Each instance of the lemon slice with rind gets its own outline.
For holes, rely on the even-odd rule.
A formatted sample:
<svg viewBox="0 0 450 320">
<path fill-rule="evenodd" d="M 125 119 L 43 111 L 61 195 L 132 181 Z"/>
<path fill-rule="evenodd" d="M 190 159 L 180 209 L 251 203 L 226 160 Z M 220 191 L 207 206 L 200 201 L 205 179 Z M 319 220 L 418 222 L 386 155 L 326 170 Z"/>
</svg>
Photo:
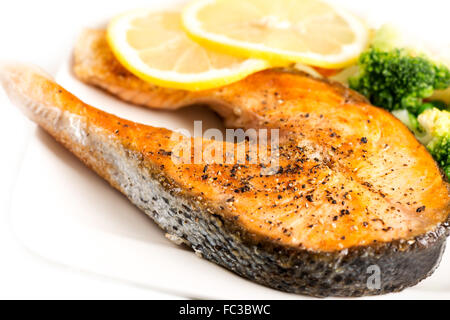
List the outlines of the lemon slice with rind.
<svg viewBox="0 0 450 320">
<path fill-rule="evenodd" d="M 118 60 L 131 72 L 143 80 L 160 86 L 193 91 L 204 90 L 219 87 L 240 80 L 253 73 L 271 67 L 267 61 L 259 59 L 250 59 L 237 57 L 207 49 L 188 38 L 182 28 L 180 12 L 174 11 L 155 12 L 154 10 L 137 10 L 120 15 L 113 19 L 108 26 L 107 38 L 111 48 Z"/>
<path fill-rule="evenodd" d="M 353 64 L 367 46 L 369 39 L 369 30 L 362 21 L 346 11 L 321 1 L 314 0 L 198 0 L 187 6 L 183 13 L 183 27 L 194 40 L 205 46 L 222 50 L 228 53 L 246 57 L 253 57 L 275 61 L 285 61 L 296 62 L 326 68 L 340 68 Z"/>
</svg>

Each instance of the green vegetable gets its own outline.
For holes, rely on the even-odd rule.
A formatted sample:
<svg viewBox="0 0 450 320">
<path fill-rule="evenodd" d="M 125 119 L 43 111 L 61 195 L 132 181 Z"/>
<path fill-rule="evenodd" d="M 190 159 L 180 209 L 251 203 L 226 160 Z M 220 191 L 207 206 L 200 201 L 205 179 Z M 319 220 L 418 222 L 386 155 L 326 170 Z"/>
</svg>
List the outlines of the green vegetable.
<svg viewBox="0 0 450 320">
<path fill-rule="evenodd" d="M 417 114 L 419 115 L 426 111 L 426 110 L 435 108 L 435 105 L 431 103 L 425 103 L 421 105 L 417 110 Z"/>
<path fill-rule="evenodd" d="M 432 109 L 428 109 L 418 116 L 418 121 L 424 133 L 418 136 L 418 138 L 427 148 L 441 167 L 450 180 L 450 112 L 445 110 L 440 110 L 436 108 Z"/>
<path fill-rule="evenodd" d="M 442 90 L 450 87 L 450 71 L 445 65 L 434 62 L 424 54 L 409 48 L 404 48 L 399 36 L 389 27 L 383 27 L 377 33 L 370 48 L 359 57 L 359 74 L 349 79 L 350 87 L 364 95 L 375 105 L 390 110 L 406 109 L 415 115 L 419 114 L 419 109 L 423 104 L 423 99 L 432 96 L 435 90 Z"/>
</svg>

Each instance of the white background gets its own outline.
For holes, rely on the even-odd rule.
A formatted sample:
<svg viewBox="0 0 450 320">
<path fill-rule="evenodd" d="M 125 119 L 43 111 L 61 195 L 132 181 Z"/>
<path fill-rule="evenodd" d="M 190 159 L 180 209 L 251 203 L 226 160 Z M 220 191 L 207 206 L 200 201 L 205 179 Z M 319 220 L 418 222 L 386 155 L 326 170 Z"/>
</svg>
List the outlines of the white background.
<svg viewBox="0 0 450 320">
<path fill-rule="evenodd" d="M 25 250 L 15 238 L 9 223 L 9 201 L 25 147 L 34 126 L 12 107 L 0 88 L 0 144 L 1 148 L 0 163 L 0 298 L 106 298 L 155 299 L 178 298 L 167 294 L 135 287 L 53 265 Z M 0 59 L 32 62 L 52 73 L 56 72 L 66 52 L 70 49 L 77 34 L 81 29 L 124 9 L 144 6 L 150 2 L 159 2 L 149 0 L 145 1 L 81 0 L 74 1 L 58 0 L 2 0 L 0 4 Z M 369 1 L 363 0 L 337 0 L 367 18 L 373 24 L 378 24 L 384 21 L 394 21 L 413 34 L 435 47 L 450 48 L 450 37 L 448 33 L 450 29 L 450 2 L 446 0 L 428 0 L 424 1 L 386 0 Z M 44 180 L 42 187 L 46 188 Z"/>
</svg>

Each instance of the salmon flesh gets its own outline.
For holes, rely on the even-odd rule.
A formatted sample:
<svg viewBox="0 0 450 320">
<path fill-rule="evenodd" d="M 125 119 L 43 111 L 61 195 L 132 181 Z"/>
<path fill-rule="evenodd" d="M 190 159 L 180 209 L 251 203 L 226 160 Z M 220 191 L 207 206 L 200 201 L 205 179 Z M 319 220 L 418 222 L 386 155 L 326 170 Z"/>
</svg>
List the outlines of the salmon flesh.
<svg viewBox="0 0 450 320">
<path fill-rule="evenodd" d="M 431 274 L 439 264 L 449 232 L 450 187 L 435 161 L 409 130 L 388 112 L 370 105 L 362 96 L 340 85 L 312 78 L 302 73 L 278 69 L 259 72 L 239 82 L 217 89 L 198 92 L 191 92 L 162 88 L 142 81 L 124 69 L 111 53 L 102 30 L 88 30 L 80 38 L 75 50 L 74 71 L 78 78 L 87 83 L 101 88 L 126 101 L 152 108 L 175 109 L 194 104 L 207 104 L 222 117 L 227 127 L 249 129 L 279 129 L 278 164 L 276 172 L 263 173 L 264 163 L 252 163 L 249 148 L 245 148 L 245 163 L 177 163 L 172 156 L 176 144 L 173 131 L 139 124 L 106 113 L 84 103 L 58 85 L 48 76 L 36 69 L 21 65 L 4 65 L 0 71 L 2 83 L 12 100 L 22 107 L 33 120 L 154 220 L 175 242 L 186 244 L 203 257 L 257 283 L 288 292 L 322 297 L 375 295 L 398 291 L 417 283 Z M 211 146 L 231 147 L 239 143 L 201 139 L 203 152 Z M 369 283 L 370 271 L 377 267 L 380 272 L 380 283 L 374 286 Z M 198 139 L 186 138 L 193 147 Z"/>
</svg>

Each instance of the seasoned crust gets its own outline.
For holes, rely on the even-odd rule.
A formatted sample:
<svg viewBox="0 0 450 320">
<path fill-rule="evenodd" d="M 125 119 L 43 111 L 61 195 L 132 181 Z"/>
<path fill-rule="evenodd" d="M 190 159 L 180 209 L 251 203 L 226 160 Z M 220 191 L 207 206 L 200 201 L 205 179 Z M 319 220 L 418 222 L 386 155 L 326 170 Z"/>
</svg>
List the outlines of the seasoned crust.
<svg viewBox="0 0 450 320">
<path fill-rule="evenodd" d="M 256 165 L 238 167 L 235 175 L 233 166 L 210 165 L 208 172 L 221 172 L 220 179 L 203 181 L 203 166 L 191 166 L 188 174 L 180 167 L 171 172 L 181 181 L 193 181 L 192 188 L 207 183 L 218 188 L 221 201 L 216 202 L 228 210 L 220 210 L 223 217 L 238 217 L 240 222 L 253 233 L 263 235 L 287 245 L 331 251 L 367 244 L 374 240 L 387 242 L 397 238 L 410 239 L 430 229 L 414 226 L 418 208 L 424 205 L 428 208 L 422 218 L 428 227 L 448 216 L 448 189 L 444 185 L 438 167 L 426 150 L 400 121 L 384 110 L 371 106 L 362 96 L 336 83 L 314 79 L 298 71 L 274 69 L 257 73 L 239 82 L 219 89 L 193 93 L 152 86 L 129 74 L 123 79 L 116 63 L 105 73 L 113 58 L 102 31 L 86 31 L 77 47 L 74 67 L 80 79 L 90 84 L 98 85 L 127 101 L 155 108 L 178 108 L 194 103 L 206 103 L 224 117 L 227 127 L 241 127 L 245 129 L 275 128 L 280 130 L 280 157 L 281 171 L 269 179 L 258 177 L 260 168 Z M 245 205 L 222 203 L 244 185 L 251 189 L 238 195 L 241 200 L 245 199 Z M 304 220 L 296 233 L 282 231 L 298 224 L 298 219 Z M 328 227 L 339 219 L 338 228 L 334 230 Z M 95 76 L 82 76 L 87 74 L 96 69 Z M 286 217 L 286 212 L 292 212 L 292 219 Z M 313 183 L 324 180 L 325 184 Z M 135 87 L 139 92 L 136 99 Z M 315 226 L 309 231 L 308 225 Z M 118 95 L 116 87 L 121 88 Z"/>
<path fill-rule="evenodd" d="M 104 113 L 82 103 L 46 78 L 20 71 L 13 78 L 19 91 L 27 100 L 26 106 L 32 112 L 34 120 L 149 215 L 173 238 L 185 240 L 198 254 L 256 282 L 285 291 L 320 296 L 354 296 L 392 292 L 414 284 L 430 274 L 438 264 L 448 232 L 448 185 L 442 181 L 430 157 L 407 130 L 385 113 L 357 99 L 353 99 L 325 83 L 307 77 L 272 70 L 260 73 L 240 83 L 206 94 L 226 102 L 223 106 L 237 105 L 248 115 L 243 124 L 274 125 L 285 131 L 287 137 L 282 144 L 288 152 L 281 157 L 288 162 L 297 157 L 304 160 L 302 171 L 286 165 L 272 178 L 254 178 L 249 191 L 236 193 L 243 178 L 247 179 L 256 172 L 253 167 L 243 168 L 236 174 L 234 167 L 208 166 L 206 173 L 215 174 L 217 168 L 222 168 L 222 178 L 217 182 L 203 178 L 205 171 L 204 165 L 182 167 L 173 166 L 166 150 L 170 150 L 170 131 L 136 124 Z M 397 223 L 388 224 L 377 242 L 355 245 L 359 241 L 358 232 L 347 230 L 349 220 L 338 221 L 343 231 L 335 230 L 336 241 L 330 241 L 331 246 L 310 240 L 325 238 L 323 233 L 312 233 L 301 241 L 295 241 L 290 237 L 280 238 L 269 222 L 258 231 L 259 224 L 251 225 L 245 219 L 271 215 L 279 208 L 286 210 L 293 205 L 305 205 L 306 196 L 284 202 L 292 190 L 273 191 L 266 201 L 263 192 L 268 192 L 264 183 L 276 186 L 276 180 L 304 180 L 317 192 L 322 185 L 308 180 L 315 177 L 314 169 L 319 162 L 322 172 L 330 172 L 347 184 L 358 187 L 368 200 L 379 201 L 371 204 L 369 215 L 383 214 L 379 207 L 397 198 L 398 192 L 387 191 L 370 182 L 371 176 L 351 174 L 355 164 L 367 166 L 365 173 L 376 171 L 376 159 L 384 159 L 370 149 L 366 141 L 375 141 L 376 136 L 362 139 L 360 133 L 368 134 L 358 127 L 359 123 L 337 117 L 342 110 L 342 115 L 355 116 L 362 121 L 368 119 L 360 116 L 371 116 L 372 129 L 385 125 L 388 130 L 397 130 L 401 144 L 389 135 L 396 152 L 404 147 L 420 165 L 415 167 L 395 168 L 396 175 L 406 180 L 412 176 L 420 184 L 426 185 L 417 174 L 430 175 L 435 181 L 429 185 L 431 191 L 417 189 L 409 192 L 407 196 L 423 197 L 430 209 L 421 215 L 428 220 L 427 228 L 417 229 L 407 237 L 394 233 L 388 226 L 403 227 Z M 382 268 L 382 288 L 370 291 L 366 284 L 368 267 L 375 264 Z M 366 215 L 359 205 L 366 202 L 356 196 L 350 198 L 342 192 L 332 200 L 346 201 L 353 206 L 351 219 Z M 333 220 L 335 213 L 342 209 L 321 210 L 321 206 L 310 205 L 308 221 L 314 221 L 314 215 Z M 335 147 L 338 152 L 327 158 L 322 149 L 349 142 L 357 144 L 359 148 Z M 404 205 L 397 204 L 396 211 L 413 216 L 420 203 L 408 205 L 405 201 Z M 309 139 L 314 142 L 310 150 L 293 151 L 296 144 Z M 223 206 L 231 193 L 243 201 L 227 209 Z M 268 205 L 257 215 L 252 215 L 259 208 L 250 206 L 253 197 Z M 327 204 L 316 194 L 312 200 L 323 206 Z M 331 114 L 322 113 L 322 117 L 314 109 L 325 107 Z M 361 159 L 366 148 L 371 151 L 369 160 Z M 335 129 L 330 134 L 323 125 L 331 123 Z M 274 98 L 284 97 L 283 104 L 275 105 Z M 400 238 L 383 240 L 382 235 L 395 235 Z M 256 120 L 251 117 L 256 111 L 261 117 Z M 350 219 L 343 208 L 343 219 Z M 361 234 L 364 241 L 370 232 Z M 343 233 L 349 239 L 338 239 Z M 384 183 L 386 178 L 374 176 Z M 395 186 L 393 181 L 384 188 Z M 435 198 L 439 191 L 443 198 Z M 310 228 L 299 228 L 305 233 Z M 162 107 L 168 101 L 161 99 Z M 338 250 L 337 244 L 342 244 L 343 248 Z M 296 139 L 288 138 L 295 133 Z M 383 218 L 391 216 L 385 212 Z M 271 205 L 281 203 L 277 208 Z M 302 216 L 295 216 L 297 222 Z M 54 108 L 63 112 L 53 112 Z"/>
<path fill-rule="evenodd" d="M 334 296 L 351 297 L 367 295 L 375 295 L 399 291 L 416 284 L 430 275 L 439 264 L 450 228 L 450 219 L 439 225 L 433 230 L 412 240 L 399 240 L 388 243 L 375 243 L 368 246 L 355 247 L 334 252 L 317 252 L 296 247 L 286 247 L 262 237 L 257 237 L 238 225 L 234 219 L 224 219 L 220 213 L 214 213 L 214 208 L 207 207 L 196 199 L 179 193 L 178 187 L 164 177 L 154 173 L 153 177 L 132 184 L 141 187 L 147 181 L 158 181 L 144 190 L 135 189 L 134 191 L 125 190 L 130 181 L 123 183 L 118 182 L 119 190 L 128 195 L 129 199 L 160 225 L 172 238 L 179 239 L 193 249 L 197 254 L 257 283 L 283 291 L 320 297 Z M 381 286 L 375 290 L 367 285 L 372 265 L 380 268 Z M 144 177 L 141 171 L 136 177 Z"/>
</svg>

